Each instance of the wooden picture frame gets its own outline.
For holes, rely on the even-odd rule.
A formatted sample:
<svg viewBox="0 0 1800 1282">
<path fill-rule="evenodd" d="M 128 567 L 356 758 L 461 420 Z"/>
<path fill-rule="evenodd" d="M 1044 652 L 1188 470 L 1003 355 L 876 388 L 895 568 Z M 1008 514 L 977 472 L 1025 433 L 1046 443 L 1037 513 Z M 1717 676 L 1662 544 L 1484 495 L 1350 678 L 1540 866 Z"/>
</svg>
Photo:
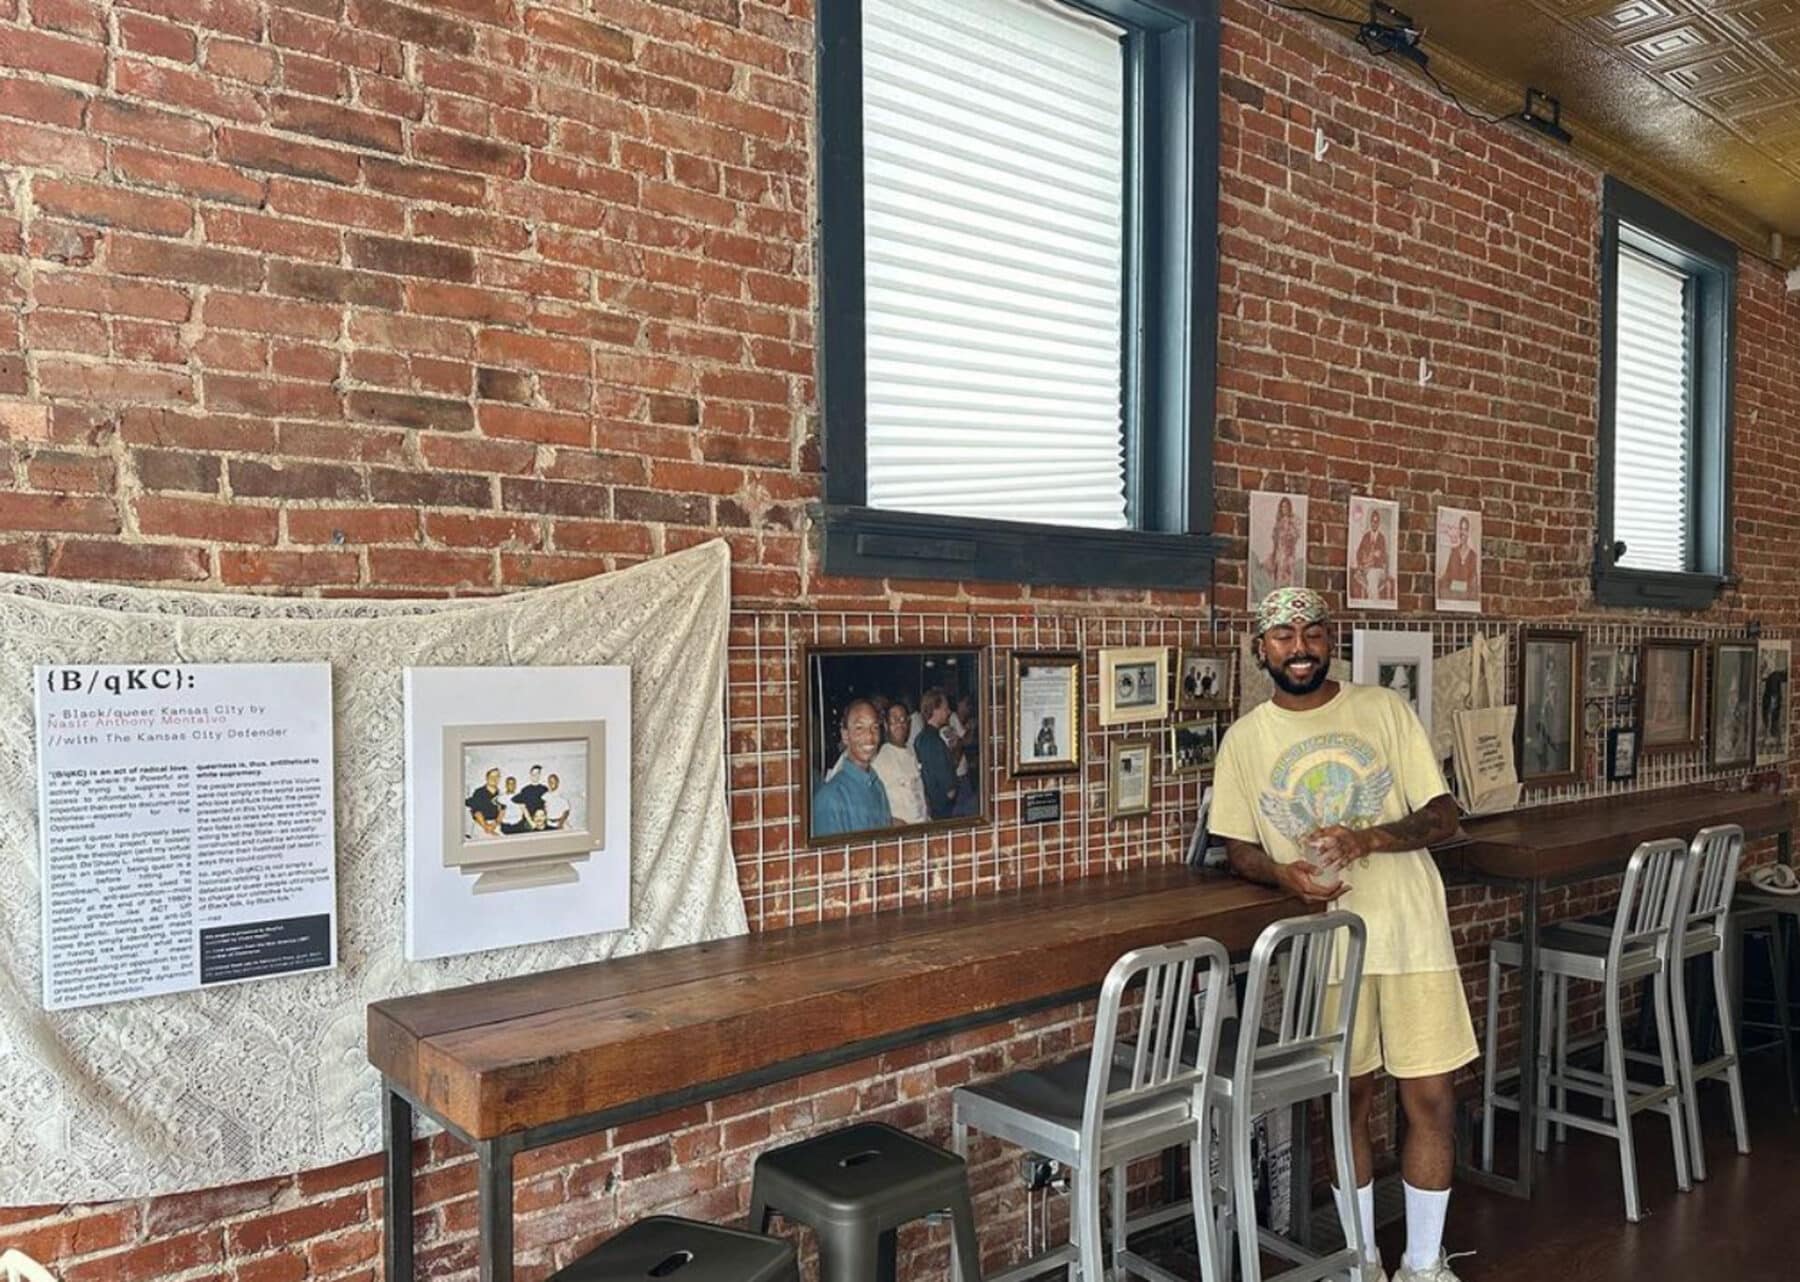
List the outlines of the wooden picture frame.
<svg viewBox="0 0 1800 1282">
<path fill-rule="evenodd" d="M 1106 648 L 1099 651 L 1099 725 L 1114 726 L 1166 719 L 1169 711 L 1169 654 L 1167 646 Z"/>
<path fill-rule="evenodd" d="M 1146 815 L 1151 812 L 1155 771 L 1155 740 L 1145 737 L 1114 740 L 1109 746 L 1107 765 L 1106 813 L 1109 820 Z"/>
<path fill-rule="evenodd" d="M 1169 728 L 1169 773 L 1179 776 L 1211 773 L 1215 762 L 1221 736 L 1220 717 L 1216 714 L 1176 723 Z"/>
<path fill-rule="evenodd" d="M 988 648 L 981 645 L 902 645 L 809 646 L 801 650 L 800 760 L 798 773 L 802 840 L 808 848 L 983 825 L 990 820 L 993 805 L 985 727 L 990 726 Z M 856 705 L 880 696 L 901 701 L 909 713 L 923 714 L 924 697 L 934 691 L 944 694 L 952 714 L 962 696 L 970 699 L 974 726 L 963 743 L 951 748 L 942 732 L 949 716 L 935 729 L 927 723 L 911 734 L 908 749 L 917 761 L 917 748 L 925 733 L 935 733 L 946 744 L 954 786 L 936 802 L 926 794 L 926 770 L 920 767 L 920 792 L 915 798 L 908 788 L 882 788 L 890 803 L 890 822 L 874 826 L 845 821 L 860 818 L 861 803 L 836 795 L 849 789 L 832 783 L 840 758 L 848 753 L 842 719 Z M 953 774 L 958 752 L 974 754 L 963 777 Z M 943 778 L 942 755 L 938 755 L 932 775 Z M 877 744 L 877 753 L 892 740 L 885 732 Z M 896 818 L 904 806 L 908 818 Z M 827 785 L 834 790 L 825 802 Z"/>
<path fill-rule="evenodd" d="M 1184 711 L 1228 711 L 1231 707 L 1235 692 L 1236 652 L 1230 648 L 1206 647 L 1179 650 L 1175 673 L 1175 707 Z"/>
<path fill-rule="evenodd" d="M 1518 710 L 1515 748 L 1519 780 L 1527 786 L 1547 786 L 1581 780 L 1584 761 L 1583 684 L 1585 669 L 1582 632 L 1571 629 L 1543 629 L 1526 627 L 1521 633 L 1518 663 Z"/>
<path fill-rule="evenodd" d="M 1714 640 L 1710 646 L 1709 683 L 1710 692 L 1708 726 L 1709 765 L 1717 770 L 1754 764 L 1756 754 L 1757 642 L 1750 639 Z"/>
<path fill-rule="evenodd" d="M 1701 721 L 1701 641 L 1677 638 L 1647 638 L 1640 644 L 1637 667 L 1637 698 L 1636 721 L 1640 733 L 1639 754 L 1644 755 L 1692 750 L 1699 745 Z M 1683 683 L 1679 689 L 1673 683 Z"/>
<path fill-rule="evenodd" d="M 1009 770 L 1013 777 L 1032 777 L 1068 773 L 1081 767 L 1083 734 L 1082 657 L 1078 651 L 1014 652 L 1009 655 L 1007 697 L 1008 708 Z"/>
</svg>

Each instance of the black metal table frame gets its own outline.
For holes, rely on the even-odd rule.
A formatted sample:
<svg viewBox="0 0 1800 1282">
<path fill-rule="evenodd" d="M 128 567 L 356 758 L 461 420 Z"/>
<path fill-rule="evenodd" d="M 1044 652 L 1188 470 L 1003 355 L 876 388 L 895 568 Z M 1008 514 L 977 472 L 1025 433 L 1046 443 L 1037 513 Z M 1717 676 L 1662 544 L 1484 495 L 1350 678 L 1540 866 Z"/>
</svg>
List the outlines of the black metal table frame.
<svg viewBox="0 0 1800 1282">
<path fill-rule="evenodd" d="M 1538 1053 L 1539 989 L 1538 933 L 1542 890 L 1621 873 L 1624 865 L 1606 862 L 1555 876 L 1524 879 L 1465 872 L 1461 878 L 1478 884 L 1522 889 L 1524 898 L 1520 947 L 1520 1004 L 1517 1175 L 1509 1178 L 1475 1164 L 1470 1126 L 1460 1128 L 1464 1152 L 1458 1155 L 1457 1177 L 1469 1184 L 1527 1200 L 1532 1196 L 1536 1152 L 1534 1142 L 1537 1074 L 1534 1069 Z M 1777 839 L 1779 862 L 1791 863 L 1793 831 L 1789 826 L 1771 834 Z"/>
<path fill-rule="evenodd" d="M 420 1104 L 389 1077 L 384 1077 L 383 1134 L 385 1160 L 383 1178 L 384 1276 L 391 1282 L 412 1282 L 415 1276 L 413 1143 L 415 1115 L 431 1120 L 475 1151 L 477 1162 L 479 1282 L 511 1282 L 513 1275 L 513 1162 L 520 1153 L 603 1131 L 608 1128 L 825 1069 L 923 1041 L 1095 998 L 1099 983 L 1075 990 L 980 1011 L 769 1064 L 733 1077 L 623 1103 L 607 1109 L 480 1140 Z"/>
</svg>

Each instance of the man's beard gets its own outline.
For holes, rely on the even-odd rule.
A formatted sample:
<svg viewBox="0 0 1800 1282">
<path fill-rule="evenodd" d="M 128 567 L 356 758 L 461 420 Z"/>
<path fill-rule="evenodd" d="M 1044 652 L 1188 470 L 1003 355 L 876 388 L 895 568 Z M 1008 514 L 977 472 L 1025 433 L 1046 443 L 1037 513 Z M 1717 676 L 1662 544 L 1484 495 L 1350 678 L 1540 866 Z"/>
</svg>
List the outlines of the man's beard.
<svg viewBox="0 0 1800 1282">
<path fill-rule="evenodd" d="M 1315 667 L 1311 676 L 1304 681 L 1298 681 L 1288 676 L 1284 667 L 1278 667 L 1265 663 L 1265 667 L 1274 683 L 1283 691 L 1291 695 L 1302 696 L 1312 693 L 1321 687 L 1329 675 L 1330 661 L 1328 657 L 1305 656 L 1314 660 Z"/>
</svg>

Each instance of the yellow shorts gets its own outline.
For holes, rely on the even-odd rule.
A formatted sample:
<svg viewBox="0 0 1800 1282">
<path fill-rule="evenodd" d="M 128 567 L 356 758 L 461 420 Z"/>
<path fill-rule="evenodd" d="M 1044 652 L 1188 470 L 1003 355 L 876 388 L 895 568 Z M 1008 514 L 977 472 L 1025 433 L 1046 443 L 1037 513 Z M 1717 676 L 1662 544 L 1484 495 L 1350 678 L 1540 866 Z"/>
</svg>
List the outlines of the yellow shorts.
<svg viewBox="0 0 1800 1282">
<path fill-rule="evenodd" d="M 1458 970 L 1402 974 L 1366 975 L 1361 982 L 1352 1031 L 1350 1066 L 1351 1076 L 1362 1076 L 1384 1067 L 1391 1077 L 1403 1078 L 1427 1077 L 1454 1071 L 1478 1058 L 1479 1051 Z M 1331 1019 L 1341 986 L 1333 985 L 1327 991 L 1326 1017 Z"/>
</svg>

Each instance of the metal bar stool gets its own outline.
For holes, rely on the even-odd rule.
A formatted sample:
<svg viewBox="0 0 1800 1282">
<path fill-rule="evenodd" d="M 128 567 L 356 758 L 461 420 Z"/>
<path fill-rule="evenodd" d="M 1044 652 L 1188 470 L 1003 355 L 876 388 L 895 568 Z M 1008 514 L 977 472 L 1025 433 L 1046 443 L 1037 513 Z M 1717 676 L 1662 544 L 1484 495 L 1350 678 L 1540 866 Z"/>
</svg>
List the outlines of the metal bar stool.
<svg viewBox="0 0 1800 1282">
<path fill-rule="evenodd" d="M 864 1123 L 843 1128 L 760 1154 L 753 1168 L 749 1228 L 765 1232 L 773 1214 L 812 1226 L 819 1240 L 821 1282 L 891 1282 L 896 1273 L 896 1232 L 902 1224 L 948 1210 L 954 1226 L 953 1267 L 959 1276 L 979 1282 L 979 1256 L 965 1163 L 961 1157 L 884 1123 Z"/>
<path fill-rule="evenodd" d="M 1678 1186 L 1685 1192 L 1691 1187 L 1670 1003 L 1669 958 L 1685 886 L 1687 847 L 1679 838 L 1641 843 L 1629 861 L 1611 931 L 1604 936 L 1572 925 L 1554 925 L 1539 933 L 1539 955 L 1542 978 L 1538 1061 L 1515 1072 L 1536 1071 L 1538 1084 L 1535 1143 L 1539 1152 L 1547 1149 L 1549 1125 L 1570 1126 L 1618 1139 L 1628 1221 L 1642 1218 L 1630 1117 L 1649 1108 L 1669 1117 Z M 1626 1073 L 1621 991 L 1628 982 L 1652 978 L 1663 1085 L 1642 1087 L 1631 1083 Z M 1605 1016 L 1604 1072 L 1595 1073 L 1568 1065 L 1567 1022 L 1567 981 L 1573 978 L 1602 985 Z M 1499 966 L 1521 964 L 1520 940 L 1497 940 L 1490 946 L 1486 1057 L 1483 1098 L 1483 1159 L 1491 1166 L 1495 1111 L 1517 1108 L 1517 1100 L 1500 1095 L 1496 1057 Z M 1571 1090 L 1610 1102 L 1611 1120 L 1568 1112 L 1567 1095 Z M 1550 1068 L 1554 1048 L 1556 1072 Z"/>
<path fill-rule="evenodd" d="M 1218 1238 L 1220 1277 L 1228 1277 L 1234 1235 L 1243 1282 L 1262 1282 L 1260 1254 L 1263 1249 L 1296 1265 L 1270 1282 L 1306 1282 L 1336 1276 L 1360 1282 L 1366 1247 L 1354 1205 L 1340 1218 L 1346 1246 L 1321 1257 L 1257 1225 L 1252 1164 L 1252 1125 L 1259 1114 L 1324 1097 L 1332 1119 L 1336 1176 L 1342 1188 L 1356 1188 L 1349 1124 L 1350 1038 L 1366 948 L 1366 929 L 1359 915 L 1337 911 L 1274 923 L 1265 930 L 1254 947 L 1241 1018 L 1221 1025 L 1217 1069 L 1209 1078 L 1200 1130 L 1204 1136 L 1216 1120 L 1221 1136 L 1221 1167 L 1231 1193 L 1229 1217 Z M 1280 1016 L 1275 1028 L 1265 1026 L 1262 1014 L 1276 968 L 1285 968 L 1280 985 Z"/>
<path fill-rule="evenodd" d="M 1166 1282 L 1183 1281 L 1128 1248 L 1125 1173 L 1128 1163 L 1182 1143 L 1190 1147 L 1194 1216 L 1204 1282 L 1218 1282 L 1205 1130 L 1197 1125 L 1194 1106 L 1208 1076 L 1219 1029 L 1219 998 L 1229 982 L 1228 956 L 1215 940 L 1201 938 L 1129 952 L 1115 962 L 1103 983 L 1091 1051 L 1044 1069 L 1026 1070 L 953 1092 L 953 1143 L 958 1153 L 965 1153 L 971 1128 L 1066 1164 L 1073 1173 L 1069 1243 L 989 1280 L 1003 1282 L 1032 1277 L 1056 1265 L 1079 1270 L 1083 1282 L 1104 1282 L 1100 1199 L 1102 1181 L 1111 1173 L 1112 1262 L 1121 1282 L 1128 1272 Z M 1135 1032 L 1127 1036 L 1120 1028 L 1126 994 L 1142 983 Z M 954 1282 L 970 1282 L 960 1270 Z"/>
<path fill-rule="evenodd" d="M 1726 968 L 1726 933 L 1744 840 L 1744 830 L 1736 824 L 1702 828 L 1689 846 L 1672 937 L 1681 943 L 1670 951 L 1667 966 L 1676 1055 L 1693 1178 L 1706 1179 L 1704 1148 L 1699 1122 L 1697 1086 L 1700 1081 L 1724 1077 L 1731 1103 L 1738 1152 L 1750 1152 L 1737 1038 L 1730 1012 Z M 1714 1000 L 1702 1004 L 1708 1020 L 1717 1020 L 1723 1053 L 1696 1065 L 1687 991 L 1688 962 L 1711 956 Z M 1565 1027 L 1559 1036 L 1556 1073 L 1566 1075 L 1568 1056 L 1585 1045 L 1598 1044 L 1599 1038 L 1568 1044 L 1566 1030 L 1567 976 L 1559 977 L 1558 1003 Z M 1659 1057 L 1627 1048 L 1625 1057 L 1636 1062 L 1659 1064 Z M 1569 928 L 1605 934 L 1611 928 L 1573 922 Z M 1702 1048 L 1710 1054 L 1713 1030 L 1708 1026 L 1701 1038 Z M 1566 1124 L 1558 1122 L 1558 1140 L 1564 1139 Z"/>
<path fill-rule="evenodd" d="M 637 1222 L 551 1276 L 548 1282 L 644 1282 L 645 1278 L 690 1282 L 800 1282 L 796 1254 L 791 1242 L 702 1222 L 670 1216 L 654 1216 Z"/>
</svg>

